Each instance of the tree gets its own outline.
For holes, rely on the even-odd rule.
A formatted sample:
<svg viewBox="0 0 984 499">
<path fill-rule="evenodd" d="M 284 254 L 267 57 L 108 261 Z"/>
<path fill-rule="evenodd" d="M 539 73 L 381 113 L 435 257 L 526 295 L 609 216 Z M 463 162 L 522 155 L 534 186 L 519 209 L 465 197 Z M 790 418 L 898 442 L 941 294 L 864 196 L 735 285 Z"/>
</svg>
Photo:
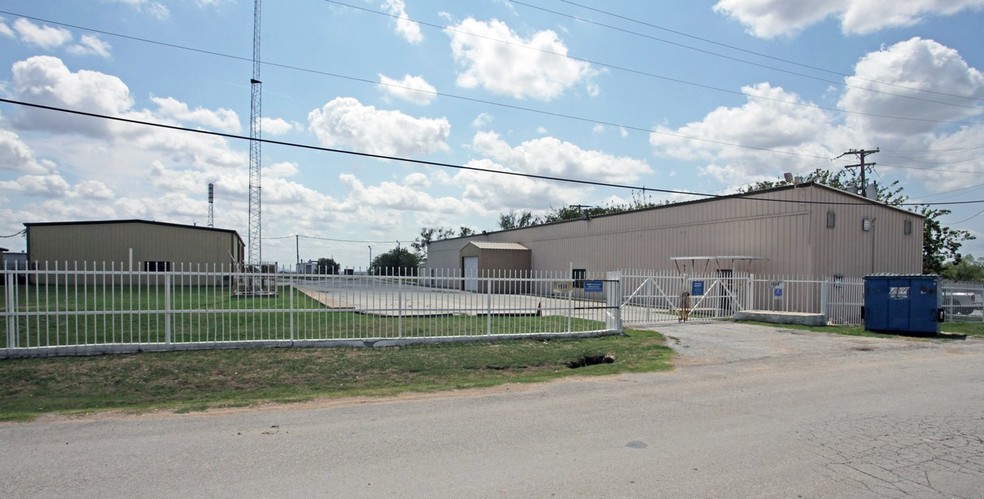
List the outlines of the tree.
<svg viewBox="0 0 984 499">
<path fill-rule="evenodd" d="M 952 229 L 942 224 L 940 218 L 949 214 L 951 210 L 931 208 L 927 205 L 921 205 L 908 210 L 924 218 L 923 249 L 923 273 L 942 273 L 947 262 L 958 262 L 962 259 L 959 251 L 963 241 L 974 240 L 975 236 L 964 230 Z M 858 191 L 859 173 L 854 170 L 840 170 L 835 173 L 825 170 L 817 169 L 806 177 L 805 181 L 812 181 L 840 189 Z M 900 206 L 908 200 L 897 180 L 887 186 L 877 185 L 877 200 L 889 206 Z M 786 185 L 786 181 L 779 180 L 775 181 L 762 181 L 746 188 L 739 189 L 739 192 L 746 193 Z"/>
<path fill-rule="evenodd" d="M 941 275 L 947 279 L 956 281 L 973 282 L 984 282 L 984 257 L 976 258 L 972 255 L 964 255 L 960 259 L 945 265 Z"/>
<path fill-rule="evenodd" d="M 369 272 L 381 275 L 416 275 L 418 267 L 422 260 L 422 256 L 410 251 L 407 247 L 397 247 L 374 258 Z"/>
<path fill-rule="evenodd" d="M 339 274 L 340 265 L 334 259 L 330 258 L 319 258 L 317 261 L 317 274 Z"/>
<path fill-rule="evenodd" d="M 525 227 L 540 224 L 542 223 L 541 219 L 533 215 L 531 211 L 525 211 L 517 213 L 511 209 L 509 213 L 499 213 L 499 229 L 506 230 Z"/>
<path fill-rule="evenodd" d="M 426 258 L 426 248 L 429 243 L 436 240 L 441 240 L 456 237 L 465 237 L 475 234 L 474 230 L 465 226 L 460 226 L 457 232 L 453 228 L 437 227 L 433 228 L 427 227 L 422 228 L 418 236 L 409 245 L 423 262 Z"/>
<path fill-rule="evenodd" d="M 511 211 L 507 214 L 500 214 L 499 226 L 503 229 L 519 228 L 547 223 L 588 218 L 654 207 L 661 205 L 652 200 L 644 191 L 632 191 L 632 201 L 625 203 L 610 203 L 603 206 L 569 205 L 554 209 L 542 217 L 535 217 L 528 211 L 517 214 Z"/>
</svg>

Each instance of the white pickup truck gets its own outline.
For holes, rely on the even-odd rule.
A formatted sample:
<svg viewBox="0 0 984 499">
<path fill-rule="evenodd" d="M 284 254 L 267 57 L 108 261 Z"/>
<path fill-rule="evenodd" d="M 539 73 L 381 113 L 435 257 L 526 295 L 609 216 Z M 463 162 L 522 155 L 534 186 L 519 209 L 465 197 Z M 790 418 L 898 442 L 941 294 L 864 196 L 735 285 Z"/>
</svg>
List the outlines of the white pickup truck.
<svg viewBox="0 0 984 499">
<path fill-rule="evenodd" d="M 970 315 L 976 310 L 982 308 L 981 296 L 971 291 L 961 290 L 955 290 L 951 291 L 945 290 L 943 293 L 943 305 L 945 310 L 949 313 L 953 314 Z"/>
</svg>

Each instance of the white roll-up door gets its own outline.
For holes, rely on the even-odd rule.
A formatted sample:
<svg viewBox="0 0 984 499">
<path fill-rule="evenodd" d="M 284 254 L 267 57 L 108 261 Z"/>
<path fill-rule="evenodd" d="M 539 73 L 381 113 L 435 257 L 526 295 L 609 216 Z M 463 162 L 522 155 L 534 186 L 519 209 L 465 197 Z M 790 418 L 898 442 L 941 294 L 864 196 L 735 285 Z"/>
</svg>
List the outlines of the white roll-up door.
<svg viewBox="0 0 984 499">
<path fill-rule="evenodd" d="M 463 257 L 464 277 L 464 290 L 467 291 L 477 292 L 478 288 L 479 260 L 477 256 L 475 257 Z"/>
</svg>

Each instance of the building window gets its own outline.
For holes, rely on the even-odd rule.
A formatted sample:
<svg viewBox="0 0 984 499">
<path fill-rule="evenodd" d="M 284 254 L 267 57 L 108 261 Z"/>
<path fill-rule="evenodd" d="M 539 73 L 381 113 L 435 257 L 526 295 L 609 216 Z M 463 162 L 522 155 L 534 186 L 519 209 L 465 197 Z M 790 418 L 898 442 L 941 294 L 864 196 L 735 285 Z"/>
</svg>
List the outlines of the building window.
<svg viewBox="0 0 984 499">
<path fill-rule="evenodd" d="M 171 262 L 165 261 L 145 261 L 144 264 L 144 270 L 148 272 L 168 272 L 172 270 L 172 266 Z"/>
<path fill-rule="evenodd" d="M 584 288 L 584 281 L 586 277 L 586 269 L 573 269 L 572 273 L 573 285 L 574 288 Z"/>
<path fill-rule="evenodd" d="M 835 212 L 831 210 L 827 212 L 826 223 L 826 227 L 829 228 L 835 228 L 836 216 Z"/>
<path fill-rule="evenodd" d="M 864 218 L 862 222 L 862 230 L 865 231 L 870 231 L 872 227 L 872 219 L 866 218 Z"/>
<path fill-rule="evenodd" d="M 904 223 L 904 234 L 909 235 L 913 234 L 912 233 L 912 221 L 910 220 L 905 220 Z"/>
</svg>

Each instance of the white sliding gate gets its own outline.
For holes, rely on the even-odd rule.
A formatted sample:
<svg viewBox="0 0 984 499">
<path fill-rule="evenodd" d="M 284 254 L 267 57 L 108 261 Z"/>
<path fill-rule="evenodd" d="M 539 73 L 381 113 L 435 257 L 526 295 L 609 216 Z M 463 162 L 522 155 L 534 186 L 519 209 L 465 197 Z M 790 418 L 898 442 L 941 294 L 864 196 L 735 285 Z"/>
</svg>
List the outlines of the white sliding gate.
<svg viewBox="0 0 984 499">
<path fill-rule="evenodd" d="M 687 315 L 689 321 L 705 321 L 731 318 L 735 312 L 746 309 L 749 302 L 752 286 L 751 275 L 726 271 L 704 274 L 622 270 L 622 323 L 639 325 L 678 321 L 681 317 L 681 305 L 684 301 L 683 292 L 689 293 L 687 300 L 689 307 Z"/>
</svg>

